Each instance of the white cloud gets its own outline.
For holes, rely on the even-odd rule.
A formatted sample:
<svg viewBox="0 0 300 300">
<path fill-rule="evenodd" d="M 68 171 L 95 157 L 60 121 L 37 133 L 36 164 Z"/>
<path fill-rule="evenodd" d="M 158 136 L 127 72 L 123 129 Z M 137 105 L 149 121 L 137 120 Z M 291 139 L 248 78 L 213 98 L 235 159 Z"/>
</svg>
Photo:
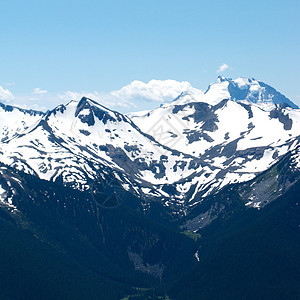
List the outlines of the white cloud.
<svg viewBox="0 0 300 300">
<path fill-rule="evenodd" d="M 135 80 L 119 89 L 108 92 L 94 91 L 67 91 L 60 94 L 52 94 L 40 88 L 33 89 L 31 93 L 26 95 L 14 95 L 7 90 L 0 87 L 0 101 L 6 102 L 10 101 L 11 105 L 16 105 L 20 107 L 36 109 L 40 110 L 51 109 L 62 103 L 67 103 L 72 100 L 79 100 L 83 97 L 87 97 L 109 108 L 118 110 L 124 112 L 156 108 L 158 103 L 163 103 L 172 101 L 181 93 L 186 91 L 197 92 L 200 91 L 192 87 L 190 83 L 186 81 L 166 80 L 153 80 L 146 82 Z"/>
<path fill-rule="evenodd" d="M 195 90 L 188 81 L 164 80 L 152 80 L 147 83 L 136 80 L 120 89 L 106 93 L 100 92 L 80 92 L 68 91 L 57 96 L 65 101 L 74 100 L 78 100 L 84 96 L 92 99 L 108 107 L 119 107 L 136 108 L 139 101 L 159 102 L 161 103 L 170 101 L 176 98 L 181 92 Z"/>
<path fill-rule="evenodd" d="M 31 95 L 32 94 L 26 95 L 22 94 L 24 95 L 14 95 L 14 97 L 13 101 L 10 102 L 10 106 L 11 105 L 26 109 L 31 109 L 36 110 L 45 111 L 50 108 L 51 109 L 52 109 L 58 104 L 56 103 L 53 104 L 55 105 L 48 107 L 48 103 L 50 103 L 51 98 L 49 99 L 46 98 L 46 99 L 41 100 L 40 97 L 36 97 Z"/>
<path fill-rule="evenodd" d="M 44 90 L 40 88 L 34 88 L 33 92 L 32 93 L 36 95 L 40 95 L 45 94 L 49 91 L 45 90 Z"/>
<path fill-rule="evenodd" d="M 8 90 L 3 88 L 3 87 L 0 86 L 0 101 L 9 102 L 13 100 L 14 99 L 14 95 Z"/>
<path fill-rule="evenodd" d="M 147 83 L 140 81 L 136 80 L 118 90 L 110 92 L 110 95 L 115 98 L 131 100 L 146 100 L 151 101 L 164 102 L 172 100 L 178 96 L 181 92 L 193 89 L 190 83 L 185 81 L 180 82 L 173 80 L 152 80 Z"/>
<path fill-rule="evenodd" d="M 217 71 L 217 73 L 221 73 L 230 68 L 226 63 L 223 63 L 219 68 Z"/>
</svg>

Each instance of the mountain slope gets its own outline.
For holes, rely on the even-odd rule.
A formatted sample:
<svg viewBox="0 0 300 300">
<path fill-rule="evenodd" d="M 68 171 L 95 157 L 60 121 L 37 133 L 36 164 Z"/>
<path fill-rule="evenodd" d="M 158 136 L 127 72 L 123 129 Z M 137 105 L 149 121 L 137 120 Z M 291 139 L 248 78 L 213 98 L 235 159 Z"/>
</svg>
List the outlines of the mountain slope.
<svg viewBox="0 0 300 300">
<path fill-rule="evenodd" d="M 80 265 L 68 256 L 55 250 L 55 249 L 36 238 L 28 232 L 19 229 L 9 222 L 5 221 L 0 216 L 0 225 L 1 223 L 0 236 L 1 240 L 0 251 L 1 284 L 0 295 L 1 299 L 55 299 L 59 298 L 70 299 L 81 299 L 85 298 L 94 299 L 99 299 L 99 295 L 102 299 L 116 299 L 122 295 L 130 293 L 131 289 L 125 285 L 104 277 Z"/>
<path fill-rule="evenodd" d="M 142 299 L 152 298 L 142 293 L 150 293 L 155 300 L 167 294 L 173 299 L 193 299 L 206 298 L 221 299 L 252 298 L 295 299 L 299 296 L 298 282 L 300 277 L 299 268 L 299 192 L 300 165 L 299 152 L 295 150 L 266 172 L 252 181 L 225 187 L 217 194 L 208 197 L 202 206 L 198 204 L 185 218 L 189 221 L 193 215 L 203 220 L 204 206 L 224 207 L 219 215 L 198 230 L 197 234 L 191 233 L 196 229 L 178 227 L 176 231 L 183 231 L 196 241 L 168 228 L 141 213 L 143 209 L 138 200 L 131 195 L 126 202 L 115 208 L 109 209 L 97 204 L 91 194 L 64 187 L 60 184 L 42 180 L 34 176 L 23 173 L 1 165 L 0 180 L 0 193 L 1 253 L 1 269 L 5 271 L 1 282 L 6 284 L 0 293 L 5 297 L 21 298 L 25 296 L 31 297 L 37 295 L 51 299 L 62 296 L 68 299 L 85 297 L 107 299 L 117 299 L 127 295 L 138 295 Z M 258 210 L 247 204 L 249 191 L 256 191 L 262 182 L 271 187 L 270 178 L 278 184 L 276 197 L 270 200 L 268 193 L 255 194 L 260 202 L 273 202 Z M 163 286 L 159 284 L 161 275 Z M 275 166 L 278 173 L 274 173 Z"/>
<path fill-rule="evenodd" d="M 44 114 L 43 112 L 23 109 L 0 103 L 0 142 L 6 141 L 27 129 L 40 119 Z"/>
<path fill-rule="evenodd" d="M 250 211 L 254 208 L 259 211 L 289 191 L 300 179 L 300 146 L 298 148 L 288 153 L 269 169 L 261 173 L 253 179 L 249 181 L 236 184 L 227 185 L 218 192 L 207 196 L 204 202 L 199 195 L 196 200 L 197 204 L 192 207 L 186 216 L 181 219 L 181 227 L 192 232 L 198 232 L 210 226 L 214 223 L 218 223 L 225 226 L 226 220 L 231 218 L 235 215 L 237 216 L 244 211 Z"/>
<path fill-rule="evenodd" d="M 119 206 L 112 208 L 105 208 L 97 203 L 90 193 L 67 188 L 60 184 L 42 180 L 34 176 L 19 172 L 1 165 L 0 182 L 1 187 L 0 222 L 5 225 L 1 227 L 0 234 L 9 244 L 2 244 L 0 251 L 8 253 L 8 257 L 3 256 L 2 267 L 7 271 L 6 276 L 16 281 L 11 283 L 3 290 L 13 292 L 12 286 L 18 287 L 14 292 L 16 296 L 22 298 L 22 291 L 27 295 L 31 295 L 36 291 L 40 294 L 52 289 L 48 299 L 53 299 L 55 294 L 63 295 L 62 287 L 66 288 L 67 299 L 74 295 L 72 279 L 78 288 L 82 288 L 77 298 L 88 293 L 87 289 L 91 289 L 91 296 L 97 299 L 118 299 L 127 294 L 134 294 L 135 288 L 155 290 L 160 288 L 160 281 L 169 282 L 173 281 L 177 270 L 187 270 L 196 262 L 194 257 L 195 245 L 193 241 L 185 236 L 159 223 L 155 222 L 143 214 L 143 210 L 138 200 L 132 196 Z M 56 288 L 54 284 L 64 276 L 65 272 L 70 272 L 70 277 L 62 280 L 62 284 Z M 41 284 L 32 289 L 25 285 L 29 282 L 38 282 L 40 279 Z M 84 274 L 92 281 L 85 286 L 87 279 L 77 282 Z M 24 247 L 24 251 L 21 256 L 17 248 L 14 252 L 14 247 Z M 63 272 L 56 278 L 51 272 L 60 272 L 61 267 Z M 20 274 L 16 271 L 18 267 L 18 261 L 23 258 L 25 262 L 20 263 L 19 270 Z M 30 273 L 25 281 L 21 281 L 22 276 L 26 276 L 26 272 Z M 53 259 L 53 265 L 48 268 L 48 263 Z M 12 264 L 11 270 L 7 269 L 9 264 Z M 30 248 L 36 252 L 31 253 Z M 99 292 L 99 287 L 104 289 Z M 23 245 L 27 239 L 27 245 Z M 64 264 L 59 262 L 65 260 Z"/>
<path fill-rule="evenodd" d="M 2 143 L 1 161 L 12 166 L 38 176 L 43 179 L 54 181 L 60 180 L 69 185 L 82 190 L 89 189 L 91 182 L 106 178 L 111 174 L 121 182 L 125 188 L 138 192 L 142 187 L 148 189 L 153 196 L 161 194 L 157 192 L 150 186 L 167 182 L 171 183 L 180 179 L 183 175 L 190 176 L 200 164 L 198 159 L 167 148 L 154 141 L 150 136 L 144 134 L 128 117 L 110 110 L 87 98 L 83 98 L 80 102 L 71 101 L 67 106 L 62 105 L 47 113 L 36 126 L 28 130 L 6 143 Z M 178 168 L 178 164 L 185 165 Z"/>
<path fill-rule="evenodd" d="M 245 209 L 237 214 L 233 214 L 226 220 L 217 220 L 201 232 L 201 238 L 199 242 L 199 264 L 188 273 L 182 276 L 174 285 L 170 287 L 169 294 L 176 299 L 298 299 L 300 295 L 299 281 L 300 277 L 300 264 L 299 255 L 300 247 L 299 222 L 300 206 L 299 202 L 300 186 L 299 180 L 289 191 L 261 210 Z"/>
</svg>

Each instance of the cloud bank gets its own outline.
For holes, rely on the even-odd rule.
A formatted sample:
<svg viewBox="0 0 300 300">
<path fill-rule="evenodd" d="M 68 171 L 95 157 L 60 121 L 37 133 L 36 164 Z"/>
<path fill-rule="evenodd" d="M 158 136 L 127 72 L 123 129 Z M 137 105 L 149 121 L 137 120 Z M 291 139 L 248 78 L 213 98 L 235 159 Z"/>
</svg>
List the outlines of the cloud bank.
<svg viewBox="0 0 300 300">
<path fill-rule="evenodd" d="M 83 97 L 87 97 L 109 108 L 124 111 L 130 111 L 141 110 L 155 108 L 158 104 L 172 101 L 180 94 L 186 91 L 195 92 L 199 92 L 199 90 L 192 87 L 190 83 L 186 81 L 166 80 L 151 80 L 148 82 L 133 80 L 130 84 L 126 85 L 119 89 L 108 92 L 96 91 L 67 91 L 57 94 L 49 92 L 46 89 L 34 88 L 29 95 L 14 95 L 9 91 L 1 87 L 0 88 L 0 102 L 10 102 L 11 105 L 40 110 L 53 109 L 54 107 L 63 103 L 67 103 L 72 100 L 79 100 Z"/>
<path fill-rule="evenodd" d="M 78 100 L 84 96 L 92 99 L 106 106 L 111 107 L 129 107 L 136 108 L 139 101 L 143 101 L 164 103 L 172 100 L 176 98 L 182 92 L 186 91 L 197 90 L 192 87 L 190 83 L 186 81 L 166 80 L 152 80 L 147 83 L 141 81 L 135 80 L 120 89 L 112 91 L 108 93 L 98 92 L 80 92 L 68 91 L 58 96 L 65 101 L 74 100 Z"/>
</svg>

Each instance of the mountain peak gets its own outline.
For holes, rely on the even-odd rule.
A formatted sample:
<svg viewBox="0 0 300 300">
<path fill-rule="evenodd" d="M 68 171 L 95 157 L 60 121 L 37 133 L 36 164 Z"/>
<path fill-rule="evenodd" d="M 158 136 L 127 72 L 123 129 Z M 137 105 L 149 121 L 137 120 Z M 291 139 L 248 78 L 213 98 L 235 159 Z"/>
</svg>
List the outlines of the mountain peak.
<svg viewBox="0 0 300 300">
<path fill-rule="evenodd" d="M 253 78 L 239 77 L 235 79 L 218 76 L 217 80 L 213 83 L 209 85 L 208 89 L 204 93 L 196 89 L 183 92 L 175 99 L 172 101 L 171 105 L 183 105 L 195 102 L 203 102 L 213 106 L 225 99 L 250 105 L 254 105 L 264 110 L 269 111 L 278 108 L 282 108 L 289 107 L 294 109 L 298 109 L 298 106 L 274 88 L 264 83 Z"/>
<path fill-rule="evenodd" d="M 223 82 L 233 82 L 243 84 L 256 84 L 254 83 L 259 82 L 254 78 L 242 77 L 238 77 L 238 78 L 234 80 L 231 78 L 227 78 L 223 76 L 218 76 L 218 77 L 215 83 L 212 84 Z"/>
<path fill-rule="evenodd" d="M 203 102 L 207 102 L 211 104 L 215 104 L 219 102 L 224 99 L 227 99 L 238 102 L 246 102 L 250 104 L 255 104 L 259 106 L 264 109 L 269 110 L 278 107 L 288 106 L 292 108 L 297 108 L 299 107 L 282 94 L 272 87 L 264 83 L 253 78 L 241 77 L 236 78 L 238 79 L 226 78 L 222 76 L 218 76 L 217 80 L 214 83 L 210 84 L 203 97 Z"/>
<path fill-rule="evenodd" d="M 105 124 L 109 121 L 112 122 L 128 121 L 125 116 L 115 111 L 109 109 L 103 106 L 95 101 L 91 99 L 86 97 L 82 97 L 80 101 L 77 104 L 76 110 L 75 113 L 75 117 L 78 117 L 83 123 L 87 123 L 90 127 L 91 126 L 95 124 L 95 118 L 101 121 Z"/>
<path fill-rule="evenodd" d="M 84 96 L 85 97 L 82 97 L 80 101 L 79 100 L 78 105 L 87 103 L 88 105 L 92 105 L 92 106 L 94 105 L 99 106 L 103 106 L 101 105 L 95 101 L 89 98 Z"/>
<path fill-rule="evenodd" d="M 230 80 L 232 79 L 230 77 L 229 79 L 223 76 L 218 76 L 217 81 L 216 79 L 216 83 L 218 83 Z"/>
</svg>

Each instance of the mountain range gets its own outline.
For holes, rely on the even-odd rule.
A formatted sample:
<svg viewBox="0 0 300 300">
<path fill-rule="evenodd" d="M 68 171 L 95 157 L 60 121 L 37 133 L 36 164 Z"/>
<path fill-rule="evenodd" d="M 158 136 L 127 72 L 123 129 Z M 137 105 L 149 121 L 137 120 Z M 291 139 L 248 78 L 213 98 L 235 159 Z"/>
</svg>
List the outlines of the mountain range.
<svg viewBox="0 0 300 300">
<path fill-rule="evenodd" d="M 44 256 L 47 251 L 56 263 L 62 259 L 68 263 L 75 278 L 82 267 L 95 282 L 106 282 L 117 287 L 106 290 L 103 299 L 116 299 L 124 296 L 154 299 L 188 299 L 214 297 L 213 291 L 207 282 L 210 275 L 207 268 L 217 271 L 218 266 L 213 267 L 210 251 L 215 252 L 220 245 L 229 251 L 229 241 L 235 245 L 244 232 L 250 235 L 248 241 L 257 242 L 251 235 L 257 228 L 257 221 L 276 228 L 275 219 L 288 214 L 292 219 L 282 225 L 288 235 L 285 239 L 290 248 L 298 247 L 299 229 L 295 212 L 298 208 L 300 168 L 300 110 L 294 103 L 266 83 L 247 78 L 229 79 L 220 76 L 204 93 L 197 90 L 183 91 L 176 99 L 153 110 L 125 115 L 107 108 L 89 98 L 69 102 L 46 112 L 27 110 L 0 103 L 0 200 L 3 228 L 8 228 L 3 237 L 13 240 L 12 235 L 21 237 L 19 243 L 23 246 L 22 239 L 29 240 L 31 246 Z M 288 286 L 292 289 L 283 297 L 295 297 L 300 295 L 295 283 L 300 272 L 293 270 Z M 268 290 L 265 295 L 274 296 L 284 292 L 284 284 Z M 215 299 L 223 295 L 224 278 L 220 277 Z M 241 290 L 234 288 L 225 298 L 240 297 Z M 263 281 L 276 280 L 259 269 Z M 190 288 L 185 293 L 177 289 L 184 281 Z M 274 234 L 272 242 L 282 240 L 282 234 Z M 277 260 L 282 253 L 283 248 L 273 253 Z M 196 281 L 207 286 L 200 292 Z M 249 250 L 240 245 L 238 255 Z M 74 298 L 69 285 L 67 298 Z M 261 294 L 249 293 L 245 300 Z M 88 256 L 97 262 L 94 268 L 89 260 Z M 13 291 L 8 287 L 4 297 Z M 128 272 L 128 280 L 120 274 Z M 261 229 L 261 238 L 268 233 Z M 293 249 L 290 257 L 297 258 Z M 263 257 L 267 250 L 260 250 Z M 220 268 L 227 266 L 220 261 Z M 242 286 L 247 287 L 246 281 L 242 281 Z M 286 268 L 284 258 L 281 267 Z M 176 274 L 176 270 L 182 270 L 182 274 Z M 259 292 L 263 288 L 257 283 Z M 27 258 L 34 259 L 28 253 Z"/>
</svg>

